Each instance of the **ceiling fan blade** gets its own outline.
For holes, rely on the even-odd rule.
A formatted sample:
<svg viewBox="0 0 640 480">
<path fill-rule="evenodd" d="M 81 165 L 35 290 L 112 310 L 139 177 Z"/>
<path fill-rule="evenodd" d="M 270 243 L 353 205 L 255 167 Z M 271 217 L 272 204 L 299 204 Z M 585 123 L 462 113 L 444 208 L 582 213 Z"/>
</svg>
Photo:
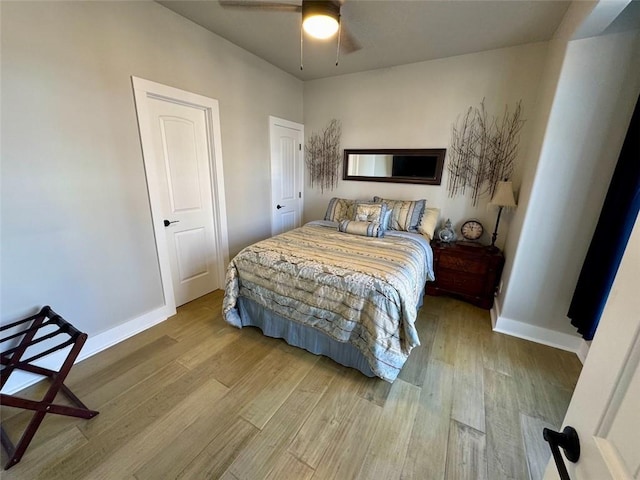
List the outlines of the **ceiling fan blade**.
<svg viewBox="0 0 640 480">
<path fill-rule="evenodd" d="M 359 50 L 363 47 L 344 24 L 342 21 L 341 29 L 340 48 L 345 54 L 349 54 Z"/>
<path fill-rule="evenodd" d="M 301 5 L 294 3 L 253 0 L 217 0 L 221 7 L 226 8 L 231 8 L 253 10 L 263 10 L 289 12 L 301 12 L 302 8 Z"/>
</svg>

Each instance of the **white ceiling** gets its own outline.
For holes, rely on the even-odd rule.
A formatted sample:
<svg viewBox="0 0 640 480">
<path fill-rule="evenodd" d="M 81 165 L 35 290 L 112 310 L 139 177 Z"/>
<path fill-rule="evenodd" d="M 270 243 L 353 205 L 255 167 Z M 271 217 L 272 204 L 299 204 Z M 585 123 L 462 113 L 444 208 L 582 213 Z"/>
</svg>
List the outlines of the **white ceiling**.
<svg viewBox="0 0 640 480">
<path fill-rule="evenodd" d="M 300 13 L 256 9 L 222 7 L 217 0 L 157 0 L 164 6 L 303 80 L 308 80 L 464 54 L 546 40 L 551 38 L 569 6 L 570 1 L 514 0 L 491 1 L 479 0 L 447 0 L 443 1 L 421 0 L 345 0 L 341 12 L 343 24 L 363 47 L 354 53 L 340 55 L 340 65 L 336 66 L 336 38 L 325 41 L 304 38 L 304 69 L 300 71 Z M 287 0 L 295 4 L 297 0 Z"/>
</svg>

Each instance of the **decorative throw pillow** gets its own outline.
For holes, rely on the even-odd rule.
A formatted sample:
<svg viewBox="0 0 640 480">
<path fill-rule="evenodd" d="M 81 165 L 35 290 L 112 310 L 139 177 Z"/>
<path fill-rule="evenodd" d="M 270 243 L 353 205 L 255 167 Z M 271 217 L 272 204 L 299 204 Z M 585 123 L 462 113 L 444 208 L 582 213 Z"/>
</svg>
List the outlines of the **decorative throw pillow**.
<svg viewBox="0 0 640 480">
<path fill-rule="evenodd" d="M 381 202 L 385 203 L 392 212 L 388 228 L 394 230 L 414 232 L 418 232 L 418 228 L 426 205 L 426 200 L 424 199 L 414 201 L 398 200 L 388 200 L 375 196 L 373 200 L 375 203 Z"/>
<path fill-rule="evenodd" d="M 381 227 L 380 223 L 376 222 L 370 222 L 350 220 L 344 220 L 339 223 L 338 229 L 340 232 L 370 237 L 381 237 L 384 235 L 384 231 Z"/>
<path fill-rule="evenodd" d="M 418 232 L 424 235 L 430 240 L 433 240 L 434 233 L 438 223 L 440 212 L 440 208 L 425 208 L 425 210 L 420 224 L 418 227 Z"/>
<path fill-rule="evenodd" d="M 387 211 L 387 205 L 383 203 L 363 202 L 359 202 L 355 204 L 355 212 L 353 220 L 357 221 L 374 222 L 380 223 L 382 227 Z"/>
<path fill-rule="evenodd" d="M 333 197 L 329 202 L 327 210 L 325 214 L 324 220 L 339 222 L 346 219 L 352 220 L 354 216 L 354 208 L 356 201 L 354 200 Z"/>
</svg>

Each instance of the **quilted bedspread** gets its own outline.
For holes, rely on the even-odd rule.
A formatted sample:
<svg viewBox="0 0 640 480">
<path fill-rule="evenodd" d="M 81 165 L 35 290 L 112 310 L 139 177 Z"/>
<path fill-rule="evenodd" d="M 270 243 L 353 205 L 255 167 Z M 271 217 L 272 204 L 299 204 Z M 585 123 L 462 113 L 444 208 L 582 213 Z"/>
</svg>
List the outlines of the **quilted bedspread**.
<svg viewBox="0 0 640 480">
<path fill-rule="evenodd" d="M 383 238 L 367 237 L 341 233 L 332 222 L 316 221 L 296 229 L 257 243 L 242 250 L 230 263 L 227 270 L 223 311 L 226 322 L 238 327 L 242 325 L 237 309 L 238 296 L 247 297 L 282 317 L 314 328 L 340 342 L 349 342 L 363 354 L 375 374 L 390 382 L 394 381 L 413 347 L 420 345 L 414 324 L 423 293 L 426 280 L 433 280 L 431 247 L 423 236 L 402 232 L 387 232 Z"/>
</svg>

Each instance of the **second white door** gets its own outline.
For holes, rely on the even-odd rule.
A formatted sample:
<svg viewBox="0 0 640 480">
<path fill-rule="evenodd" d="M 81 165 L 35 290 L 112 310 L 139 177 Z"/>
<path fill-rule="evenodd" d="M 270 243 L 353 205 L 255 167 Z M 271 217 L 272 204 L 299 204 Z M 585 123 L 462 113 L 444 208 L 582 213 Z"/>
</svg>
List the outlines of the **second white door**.
<svg viewBox="0 0 640 480">
<path fill-rule="evenodd" d="M 168 250 L 176 307 L 210 292 L 220 287 L 218 269 L 223 267 L 216 264 L 217 248 L 215 239 L 211 179 L 209 164 L 211 154 L 207 134 L 207 124 L 204 110 L 159 99 L 151 98 L 147 102 L 152 127 L 151 134 L 156 154 L 154 160 L 160 194 L 160 206 Z"/>
<path fill-rule="evenodd" d="M 303 125 L 274 117 L 269 117 L 270 126 L 272 202 L 271 208 L 272 216 L 272 235 L 276 235 L 300 226 L 302 216 L 303 194 L 303 152 L 302 148 L 304 136 Z"/>
</svg>

